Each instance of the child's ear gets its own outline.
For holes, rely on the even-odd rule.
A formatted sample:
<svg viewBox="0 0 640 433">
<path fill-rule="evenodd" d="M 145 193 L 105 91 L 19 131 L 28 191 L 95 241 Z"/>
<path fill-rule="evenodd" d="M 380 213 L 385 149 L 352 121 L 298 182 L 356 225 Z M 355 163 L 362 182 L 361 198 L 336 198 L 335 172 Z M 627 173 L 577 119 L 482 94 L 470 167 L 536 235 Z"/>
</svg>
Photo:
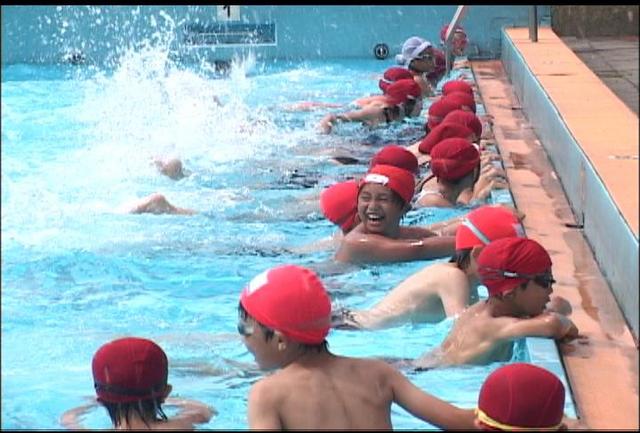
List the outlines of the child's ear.
<svg viewBox="0 0 640 433">
<path fill-rule="evenodd" d="M 470 254 L 474 261 L 477 262 L 477 260 L 480 254 L 484 247 L 485 246 L 482 245 L 478 246 L 474 246 L 472 249 Z"/>
<path fill-rule="evenodd" d="M 170 394 L 172 390 L 172 386 L 171 384 L 167 384 L 165 387 L 164 398 L 167 398 Z"/>
<path fill-rule="evenodd" d="M 278 350 L 283 352 L 286 348 L 288 343 L 288 339 L 281 333 L 278 331 L 274 331 L 274 335 Z"/>
</svg>

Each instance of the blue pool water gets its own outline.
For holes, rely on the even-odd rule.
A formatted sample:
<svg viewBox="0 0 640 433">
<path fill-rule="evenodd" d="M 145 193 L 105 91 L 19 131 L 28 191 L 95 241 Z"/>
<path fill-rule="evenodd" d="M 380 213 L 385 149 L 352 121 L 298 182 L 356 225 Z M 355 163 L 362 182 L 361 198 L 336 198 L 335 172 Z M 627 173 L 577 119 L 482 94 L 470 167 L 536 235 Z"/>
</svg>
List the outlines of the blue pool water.
<svg viewBox="0 0 640 433">
<path fill-rule="evenodd" d="M 375 304 L 389 289 L 429 262 L 362 267 L 335 266 L 330 250 L 302 252 L 301 248 L 332 234 L 336 228 L 319 213 L 317 198 L 322 188 L 339 179 L 365 172 L 365 165 L 339 166 L 328 159 L 332 152 L 348 153 L 364 160 L 389 141 L 411 142 L 420 136 L 419 124 L 376 131 L 348 124 L 329 136 L 318 135 L 313 129 L 326 110 L 291 112 L 285 106 L 300 101 L 348 102 L 368 93 L 377 93 L 377 74 L 390 64 L 374 60 L 309 62 L 262 65 L 249 58 L 235 65 L 229 78 L 221 78 L 203 67 L 177 67 L 160 50 L 129 52 L 112 71 L 86 67 L 20 65 L 2 66 L 2 429 L 57 429 L 60 414 L 94 394 L 89 363 L 97 347 L 117 337 L 132 335 L 155 339 L 168 353 L 173 395 L 206 401 L 220 413 L 202 428 L 246 429 L 246 398 L 249 387 L 261 376 L 253 372 L 254 362 L 235 330 L 239 290 L 256 274 L 277 264 L 294 263 L 317 269 L 336 303 L 363 308 Z M 452 324 L 449 320 L 436 325 L 411 325 L 375 332 L 331 331 L 328 340 L 333 353 L 352 356 L 416 357 L 439 344 Z M 498 365 L 494 364 L 407 374 L 420 387 L 459 406 L 474 407 L 482 380 Z M 125 203 L 154 192 L 162 192 L 175 205 L 200 211 L 196 216 L 130 215 L 119 211 Z M 160 175 L 149 161 L 155 155 L 180 156 L 191 175 L 177 182 Z M 408 214 L 406 223 L 427 224 L 462 214 L 463 210 L 421 210 Z M 413 429 L 429 427 L 394 405 L 392 419 L 395 429 Z M 98 409 L 84 420 L 88 427 L 110 427 L 106 411 Z M 528 360 L 526 350 L 517 350 L 516 360 Z M 219 108 L 213 101 L 214 94 L 225 104 Z"/>
</svg>

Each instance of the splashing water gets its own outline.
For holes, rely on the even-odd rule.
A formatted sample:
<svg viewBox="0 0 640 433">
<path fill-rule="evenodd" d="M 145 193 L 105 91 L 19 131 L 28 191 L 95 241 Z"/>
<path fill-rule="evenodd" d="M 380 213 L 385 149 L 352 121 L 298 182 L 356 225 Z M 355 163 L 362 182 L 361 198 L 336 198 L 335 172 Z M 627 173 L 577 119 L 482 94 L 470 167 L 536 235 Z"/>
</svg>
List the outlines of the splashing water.
<svg viewBox="0 0 640 433">
<path fill-rule="evenodd" d="M 158 190 L 173 192 L 175 200 L 206 210 L 233 200 L 233 194 L 221 187 L 207 196 L 200 194 L 194 180 L 187 188 L 164 184 L 152 163 L 153 158 L 178 157 L 192 171 L 215 177 L 230 171 L 228 164 L 266 157 L 278 148 L 294 145 L 300 135 L 312 135 L 311 131 L 286 135 L 273 121 L 272 114 L 254 100 L 255 81 L 246 77 L 256 66 L 254 54 L 234 58 L 228 78 L 220 79 L 211 73 L 215 68 L 204 61 L 197 67 L 185 67 L 170 58 L 171 38 L 158 33 L 154 38 L 124 50 L 113 69 L 98 70 L 88 77 L 78 74 L 78 79 L 39 84 L 57 87 L 62 103 L 54 109 L 43 112 L 31 108 L 25 122 L 31 121 L 52 132 L 63 124 L 65 128 L 47 138 L 45 154 L 31 155 L 3 152 L 3 160 L 10 169 L 2 178 L 3 196 L 2 221 L 7 224 L 9 237 L 22 240 L 31 245 L 49 242 L 60 237 L 62 228 L 71 226 L 70 221 L 85 221 L 94 217 L 96 213 L 112 212 L 122 204 Z M 3 141 L 9 146 L 21 140 L 11 127 L 3 130 Z M 34 229 L 28 237 L 9 228 L 21 226 L 27 220 Z M 32 86 L 23 97 L 37 101 L 38 94 L 45 91 Z M 45 185 L 34 181 L 38 177 L 54 178 L 56 182 Z M 14 110 L 3 102 L 3 118 Z M 170 17 L 160 14 L 171 24 Z"/>
</svg>

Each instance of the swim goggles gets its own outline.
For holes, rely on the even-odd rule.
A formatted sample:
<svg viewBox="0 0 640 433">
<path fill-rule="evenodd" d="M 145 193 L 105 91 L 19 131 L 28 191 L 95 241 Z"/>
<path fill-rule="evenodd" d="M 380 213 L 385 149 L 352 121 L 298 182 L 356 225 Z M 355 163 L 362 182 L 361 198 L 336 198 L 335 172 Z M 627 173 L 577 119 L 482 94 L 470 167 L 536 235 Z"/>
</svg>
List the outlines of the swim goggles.
<svg viewBox="0 0 640 433">
<path fill-rule="evenodd" d="M 239 334 L 245 337 L 248 337 L 252 335 L 254 331 L 254 326 L 246 323 L 245 321 L 241 320 L 239 320 L 237 325 L 237 329 Z"/>
<path fill-rule="evenodd" d="M 539 274 L 529 274 L 519 273 L 492 268 L 482 267 L 482 272 L 485 279 L 489 278 L 493 279 L 502 278 L 520 278 L 534 281 L 537 284 L 546 289 L 550 288 L 556 281 L 550 272 Z"/>
</svg>

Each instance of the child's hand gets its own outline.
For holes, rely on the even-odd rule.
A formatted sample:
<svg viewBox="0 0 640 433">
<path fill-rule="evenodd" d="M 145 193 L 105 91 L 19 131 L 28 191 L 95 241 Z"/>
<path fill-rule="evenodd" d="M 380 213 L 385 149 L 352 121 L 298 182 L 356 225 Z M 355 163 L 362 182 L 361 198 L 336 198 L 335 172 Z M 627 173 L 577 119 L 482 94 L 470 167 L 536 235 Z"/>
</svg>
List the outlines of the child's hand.
<svg viewBox="0 0 640 433">
<path fill-rule="evenodd" d="M 333 114 L 329 114 L 325 116 L 324 116 L 322 120 L 320 122 L 317 128 L 319 132 L 325 134 L 329 134 L 331 131 L 333 126 L 333 122 L 336 120 L 336 116 Z"/>
<path fill-rule="evenodd" d="M 481 173 L 480 177 L 474 186 L 473 191 L 472 201 L 484 201 L 493 189 L 505 189 L 509 187 L 504 177 L 504 170 L 491 166 L 487 166 L 483 168 L 483 173 Z"/>
<path fill-rule="evenodd" d="M 499 161 L 501 156 L 495 153 L 491 152 L 486 151 L 488 152 L 485 152 L 481 153 L 481 165 L 484 169 L 485 166 L 493 166 L 492 162 L 495 161 Z"/>
<path fill-rule="evenodd" d="M 579 337 L 579 332 L 576 326 L 571 320 L 564 315 L 554 312 L 549 313 L 554 316 L 559 323 L 559 328 L 556 334 L 556 339 L 562 342 L 567 342 Z"/>
<path fill-rule="evenodd" d="M 546 310 L 556 312 L 565 316 L 569 316 L 572 312 L 572 308 L 569 302 L 564 298 L 560 296 L 553 296 L 547 305 Z"/>
</svg>

